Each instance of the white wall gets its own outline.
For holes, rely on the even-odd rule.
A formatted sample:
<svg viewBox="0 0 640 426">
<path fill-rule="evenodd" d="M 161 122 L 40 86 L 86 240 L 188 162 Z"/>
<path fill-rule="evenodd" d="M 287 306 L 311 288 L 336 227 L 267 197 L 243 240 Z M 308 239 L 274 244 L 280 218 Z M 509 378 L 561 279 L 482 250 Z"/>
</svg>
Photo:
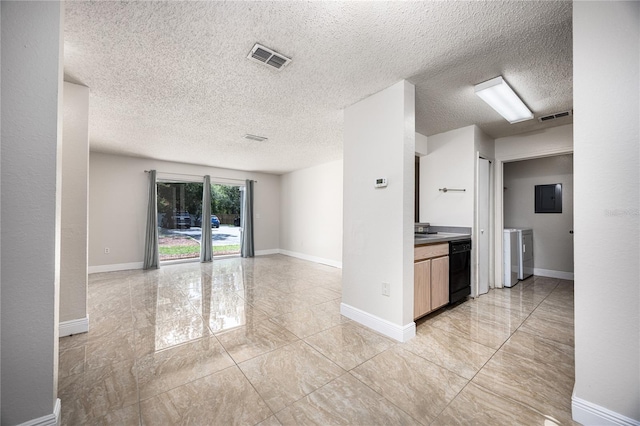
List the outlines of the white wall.
<svg viewBox="0 0 640 426">
<path fill-rule="evenodd" d="M 428 154 L 428 138 L 420 133 L 416 133 L 415 136 L 415 155 L 419 156 L 423 156 Z"/>
<path fill-rule="evenodd" d="M 342 244 L 343 196 L 343 161 L 335 161 L 317 166 L 292 172 L 281 176 L 280 235 L 280 248 L 282 253 L 338 267 L 342 267 Z"/>
<path fill-rule="evenodd" d="M 214 183 L 218 177 L 233 179 L 251 179 L 259 181 L 255 184 L 254 205 L 254 236 L 256 252 L 267 250 L 277 250 L 279 246 L 280 222 L 280 177 L 276 175 L 240 171 L 202 166 L 90 152 L 89 219 L 89 272 L 102 270 L 130 268 L 142 268 L 148 192 L 148 175 L 143 170 L 156 169 L 159 173 L 164 172 L 197 175 L 202 176 L 208 173 Z M 105 246 L 110 248 L 110 254 L 103 253 Z"/>
<path fill-rule="evenodd" d="M 477 126 L 474 125 L 427 137 L 427 155 L 420 158 L 420 221 L 436 226 L 445 226 L 468 227 L 472 229 L 472 257 L 473 261 L 471 271 L 472 280 L 471 295 L 477 295 L 479 258 L 477 251 L 478 243 L 476 198 L 477 186 L 477 161 L 478 155 L 491 161 L 495 156 L 494 140 L 487 136 Z M 494 271 L 492 265 L 487 265 L 490 286 L 494 286 Z M 442 192 L 440 188 L 457 189 L 464 189 L 465 192 L 455 191 Z M 490 235 L 489 244 L 490 252 L 494 244 Z M 489 217 L 493 217 L 493 209 L 489 209 Z"/>
<path fill-rule="evenodd" d="M 462 128 L 428 137 L 428 155 L 421 157 L 420 161 L 420 222 L 426 222 L 436 226 L 450 226 L 473 227 L 474 221 L 474 202 L 475 174 L 474 139 L 475 125 Z M 438 189 L 445 188 L 466 189 L 466 192 L 443 192 Z"/>
<path fill-rule="evenodd" d="M 502 161 L 516 160 L 549 156 L 573 152 L 573 125 L 569 125 L 559 126 L 513 136 L 495 139 L 495 154 L 496 158 Z"/>
<path fill-rule="evenodd" d="M 62 5 L 58 2 L 3 2 L 1 6 L 1 137 L 2 143 L 1 174 L 1 246 L 2 299 L 1 316 L 1 345 L 2 425 L 12 425 L 36 419 L 54 421 L 54 408 L 57 399 L 59 254 L 60 246 L 60 178 L 59 174 L 61 126 L 59 115 L 62 105 Z M 32 424 L 45 424 L 42 420 Z"/>
<path fill-rule="evenodd" d="M 480 157 L 490 160 L 495 159 L 495 140 L 487 135 L 478 127 L 474 125 L 474 130 L 475 150 L 479 153 Z"/>
<path fill-rule="evenodd" d="M 415 88 L 409 82 L 402 81 L 345 109 L 344 143 L 344 177 L 343 310 L 346 315 L 399 340 L 410 337 L 416 332 L 413 320 L 413 247 L 415 143 Z M 388 178 L 387 188 L 374 188 L 375 178 Z M 390 296 L 382 296 L 381 289 L 383 281 L 390 284 Z M 345 313 L 345 306 L 353 309 Z"/>
<path fill-rule="evenodd" d="M 544 269 L 535 275 L 547 275 L 557 272 L 556 276 L 566 275 L 568 279 L 572 277 L 574 269 L 573 242 L 573 235 L 568 232 L 573 229 L 573 154 L 504 163 L 504 228 L 532 228 L 534 236 L 534 262 L 536 270 Z M 555 184 L 562 183 L 562 214 L 535 214 L 535 185 Z"/>
<path fill-rule="evenodd" d="M 89 141 L 88 118 L 89 108 L 89 91 L 87 87 L 64 82 L 63 109 L 62 164 L 61 246 L 60 283 L 60 322 L 86 319 L 87 279 L 88 207 L 88 179 Z"/>
<path fill-rule="evenodd" d="M 576 383 L 574 388 L 573 409 L 574 419 L 585 424 L 612 424 L 600 415 L 601 408 L 612 411 L 615 419 L 640 422 L 640 244 L 640 145 L 639 141 L 640 93 L 640 2 L 573 2 L 574 98 L 574 122 L 575 140 L 574 163 L 575 192 L 574 197 L 575 219 L 575 353 Z"/>
</svg>

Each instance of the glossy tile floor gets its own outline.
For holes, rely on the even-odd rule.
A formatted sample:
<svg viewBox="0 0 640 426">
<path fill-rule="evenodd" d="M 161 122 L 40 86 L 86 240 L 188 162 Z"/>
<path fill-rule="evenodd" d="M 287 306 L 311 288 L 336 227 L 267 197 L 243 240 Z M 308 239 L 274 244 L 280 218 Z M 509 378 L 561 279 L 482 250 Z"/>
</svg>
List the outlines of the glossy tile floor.
<svg viewBox="0 0 640 426">
<path fill-rule="evenodd" d="M 195 263 L 166 266 L 153 272 L 131 271 L 89 275 L 89 297 L 90 333 L 60 338 L 59 385 L 63 424 L 172 425 L 286 425 L 301 424 L 404 425 L 419 424 L 538 425 L 571 424 L 570 399 L 574 381 L 573 282 L 534 276 L 511 289 L 500 289 L 418 321 L 416 338 L 402 345 L 340 316 L 341 270 L 280 255 L 251 259 L 229 258 L 206 264 Z"/>
</svg>

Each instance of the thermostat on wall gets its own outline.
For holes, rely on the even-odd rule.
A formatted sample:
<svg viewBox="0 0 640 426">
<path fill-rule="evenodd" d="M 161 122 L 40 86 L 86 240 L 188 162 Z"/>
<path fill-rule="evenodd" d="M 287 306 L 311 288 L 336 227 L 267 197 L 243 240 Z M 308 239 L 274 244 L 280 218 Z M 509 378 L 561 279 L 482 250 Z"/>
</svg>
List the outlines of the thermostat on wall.
<svg viewBox="0 0 640 426">
<path fill-rule="evenodd" d="M 377 178 L 375 182 L 375 187 L 378 188 L 386 187 L 387 185 L 387 179 L 385 178 Z"/>
</svg>

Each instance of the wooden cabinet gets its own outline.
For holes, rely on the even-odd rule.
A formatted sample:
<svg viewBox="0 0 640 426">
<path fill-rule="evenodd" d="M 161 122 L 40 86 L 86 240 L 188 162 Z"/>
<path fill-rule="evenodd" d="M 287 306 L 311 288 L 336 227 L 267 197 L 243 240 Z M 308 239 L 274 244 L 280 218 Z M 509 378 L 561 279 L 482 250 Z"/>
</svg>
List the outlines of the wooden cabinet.
<svg viewBox="0 0 640 426">
<path fill-rule="evenodd" d="M 449 256 L 444 256 L 442 257 L 431 259 L 431 310 L 437 309 L 449 303 Z"/>
<path fill-rule="evenodd" d="M 446 305 L 449 301 L 449 270 L 448 243 L 415 247 L 414 252 L 414 318 L 418 318 L 423 316 L 434 310 Z"/>
<path fill-rule="evenodd" d="M 420 317 L 431 311 L 431 259 L 414 262 L 414 318 Z"/>
</svg>

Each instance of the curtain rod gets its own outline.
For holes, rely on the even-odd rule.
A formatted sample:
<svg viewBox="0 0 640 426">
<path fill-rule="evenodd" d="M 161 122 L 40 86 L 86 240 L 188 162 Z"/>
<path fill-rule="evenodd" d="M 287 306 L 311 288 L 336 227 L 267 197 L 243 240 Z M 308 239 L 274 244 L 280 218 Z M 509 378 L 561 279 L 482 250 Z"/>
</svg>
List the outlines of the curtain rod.
<svg viewBox="0 0 640 426">
<path fill-rule="evenodd" d="M 205 176 L 203 175 L 199 175 L 180 173 L 167 172 L 163 172 L 157 171 L 157 173 L 160 173 L 174 175 L 179 175 L 186 176 L 203 178 Z M 241 179 L 231 178 L 224 177 L 210 176 L 211 179 L 223 179 L 235 181 L 245 182 L 245 179 Z M 151 171 L 147 170 L 144 170 L 145 173 L 149 173 Z M 259 181 L 254 180 L 255 184 Z"/>
</svg>

